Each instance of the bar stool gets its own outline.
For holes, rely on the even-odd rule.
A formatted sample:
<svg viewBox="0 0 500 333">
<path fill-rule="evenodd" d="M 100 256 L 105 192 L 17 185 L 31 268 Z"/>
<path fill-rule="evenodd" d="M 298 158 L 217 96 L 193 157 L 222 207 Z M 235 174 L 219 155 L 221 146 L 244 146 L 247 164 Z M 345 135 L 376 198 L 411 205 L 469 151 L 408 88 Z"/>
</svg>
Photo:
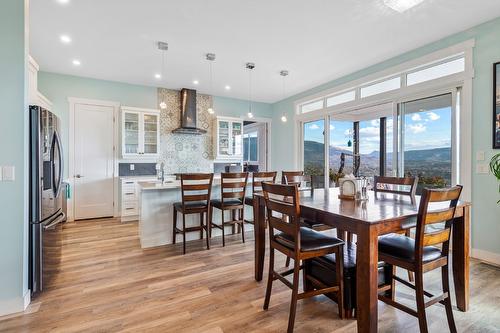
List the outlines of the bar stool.
<svg viewBox="0 0 500 333">
<path fill-rule="evenodd" d="M 252 208 L 254 203 L 253 194 L 257 193 L 262 192 L 262 183 L 264 182 L 268 182 L 275 183 L 277 172 L 275 171 L 273 172 L 253 172 L 252 175 L 252 195 L 250 196 L 246 196 L 245 199 L 245 204 L 251 206 Z M 246 223 L 253 224 L 253 220 L 245 220 Z"/>
<path fill-rule="evenodd" d="M 212 217 L 213 208 L 221 209 L 221 225 L 219 225 L 210 220 L 210 236 L 213 227 L 220 229 L 222 232 L 222 236 L 223 246 L 225 246 L 225 226 L 229 225 L 233 226 L 233 234 L 234 232 L 234 225 L 238 225 L 242 232 L 242 241 L 245 242 L 244 225 L 244 210 L 246 189 L 248 177 L 248 173 L 221 173 L 221 199 L 215 199 L 211 201 Z M 231 211 L 231 221 L 225 221 L 224 216 L 225 211 Z"/>
<path fill-rule="evenodd" d="M 448 189 L 424 189 L 420 202 L 417 218 L 416 235 L 415 239 L 399 234 L 390 234 L 379 238 L 379 259 L 390 265 L 401 267 L 415 273 L 415 285 L 392 274 L 390 288 L 385 294 L 379 294 L 378 299 L 417 318 L 419 322 L 420 332 L 424 333 L 428 332 L 425 309 L 433 304 L 440 303 L 445 307 L 450 332 L 457 332 L 452 310 L 449 281 L 449 243 L 457 204 L 463 187 L 459 185 Z M 395 280 L 416 291 L 417 311 L 395 301 Z M 423 274 L 441 267 L 442 285 L 443 294 L 436 296 L 424 290 L 423 279 Z M 429 232 L 426 227 L 437 224 L 444 223 L 442 230 Z M 438 209 L 429 210 L 430 203 L 441 203 L 450 202 L 445 208 L 440 204 Z M 441 249 L 435 245 L 442 245 Z M 426 301 L 424 296 L 430 299 Z"/>
<path fill-rule="evenodd" d="M 173 244 L 176 244 L 176 238 L 177 234 L 182 234 L 183 238 L 183 254 L 186 254 L 186 232 L 200 231 L 200 239 L 203 239 L 203 230 L 206 230 L 206 239 L 207 249 L 210 249 L 209 230 L 209 225 L 211 210 L 210 201 L 213 177 L 212 173 L 209 174 L 181 174 L 181 186 L 182 202 L 178 202 L 174 203 L 173 225 Z M 186 227 L 185 216 L 191 214 L 200 214 L 200 226 Z M 182 214 L 182 229 L 177 228 L 177 216 L 179 212 Z M 206 223 L 204 223 L 204 216 L 206 216 Z"/>
<path fill-rule="evenodd" d="M 267 310 L 269 306 L 273 281 L 280 280 L 292 290 L 292 295 L 287 332 L 293 332 L 297 301 L 301 299 L 318 295 L 332 293 L 337 293 L 339 318 L 344 318 L 343 295 L 343 248 L 344 242 L 338 238 L 330 237 L 324 234 L 305 227 L 301 227 L 300 218 L 300 199 L 297 185 L 288 185 L 263 183 L 262 187 L 266 205 L 266 211 L 269 223 L 269 244 L 270 250 L 269 273 L 263 309 Z M 333 253 L 338 259 L 336 285 L 310 291 L 298 292 L 299 286 L 299 275 L 302 268 L 301 261 L 327 255 Z M 275 249 L 294 259 L 294 268 L 283 271 L 274 271 L 274 257 Z M 286 279 L 286 275 L 294 274 L 292 282 Z M 303 279 L 315 279 L 307 275 Z"/>
</svg>

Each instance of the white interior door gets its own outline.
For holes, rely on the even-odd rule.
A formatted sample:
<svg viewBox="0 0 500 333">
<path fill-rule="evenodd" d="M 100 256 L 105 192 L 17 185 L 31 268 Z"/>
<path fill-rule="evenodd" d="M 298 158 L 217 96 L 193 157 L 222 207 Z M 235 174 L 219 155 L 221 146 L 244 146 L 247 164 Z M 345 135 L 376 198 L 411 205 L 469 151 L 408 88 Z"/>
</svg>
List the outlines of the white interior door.
<svg viewBox="0 0 500 333">
<path fill-rule="evenodd" d="M 114 108 L 109 106 L 82 104 L 76 104 L 74 120 L 74 152 L 75 168 L 74 209 L 75 219 L 83 219 L 114 216 L 114 155 L 113 151 L 114 141 L 114 123 L 113 118 Z"/>
</svg>

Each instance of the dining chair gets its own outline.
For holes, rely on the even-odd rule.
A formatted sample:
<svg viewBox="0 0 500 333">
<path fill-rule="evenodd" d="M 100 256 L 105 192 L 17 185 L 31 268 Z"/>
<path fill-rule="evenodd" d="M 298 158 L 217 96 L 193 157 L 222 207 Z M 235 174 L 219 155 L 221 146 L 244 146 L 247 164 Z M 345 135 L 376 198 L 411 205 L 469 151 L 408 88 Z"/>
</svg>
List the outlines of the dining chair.
<svg viewBox="0 0 500 333">
<path fill-rule="evenodd" d="M 396 276 L 394 268 L 392 270 L 390 288 L 385 294 L 379 294 L 378 299 L 419 319 L 420 332 L 424 333 L 428 332 L 426 314 L 426 308 L 437 303 L 443 304 L 446 310 L 448 324 L 451 332 L 457 332 L 452 310 L 449 281 L 449 251 L 450 239 L 456 207 L 463 187 L 458 185 L 451 188 L 443 189 L 424 189 L 420 202 L 417 218 L 416 233 L 415 239 L 399 234 L 390 234 L 379 238 L 379 259 L 394 267 L 398 266 L 415 273 L 415 285 Z M 443 294 L 436 296 L 424 290 L 423 275 L 427 272 L 441 267 L 441 274 Z M 417 310 L 415 310 L 395 301 L 395 281 L 415 290 Z M 443 227 L 437 231 L 434 227 L 430 232 L 428 226 L 444 223 Z M 437 203 L 448 203 L 445 208 L 438 207 L 438 210 L 431 206 Z M 425 297 L 430 298 L 426 302 Z M 441 245 L 441 249 L 437 245 Z"/>
<path fill-rule="evenodd" d="M 251 196 L 245 196 L 245 204 L 253 207 L 254 201 L 253 194 L 262 192 L 262 182 L 268 182 L 275 183 L 277 174 L 276 170 L 273 172 L 252 172 L 252 191 Z M 245 220 L 246 223 L 253 224 L 253 220 Z"/>
<path fill-rule="evenodd" d="M 238 225 L 241 230 L 243 243 L 245 242 L 244 219 L 244 210 L 246 189 L 248 178 L 248 172 L 240 172 L 236 173 L 221 173 L 221 195 L 220 199 L 213 199 L 211 202 L 212 213 L 214 208 L 221 209 L 221 224 L 219 225 L 210 220 L 210 236 L 213 227 L 220 229 L 222 232 L 222 238 L 223 246 L 225 246 L 225 226 L 230 224 L 233 228 L 233 234 L 234 232 L 234 226 Z M 225 211 L 231 211 L 231 220 L 225 221 L 224 215 Z M 211 218 L 213 215 L 211 212 Z"/>
<path fill-rule="evenodd" d="M 173 244 L 176 244 L 176 238 L 177 234 L 182 234 L 183 238 L 183 254 L 186 254 L 186 232 L 200 231 L 200 239 L 203 239 L 203 230 L 206 230 L 206 241 L 207 249 L 210 249 L 209 230 L 209 225 L 211 218 L 210 213 L 211 215 L 210 201 L 213 177 L 213 173 L 203 174 L 181 174 L 181 191 L 182 201 L 174 203 L 173 226 Z M 186 227 L 186 216 L 191 214 L 200 214 L 200 226 Z M 177 217 L 178 213 L 182 213 L 182 229 L 177 228 Z M 206 223 L 204 223 L 204 216 L 206 219 Z"/>
<path fill-rule="evenodd" d="M 297 300 L 322 294 L 336 293 L 338 300 L 338 310 L 340 318 L 344 318 L 343 307 L 343 268 L 340 263 L 337 268 L 337 285 L 299 293 L 299 275 L 302 268 L 301 261 L 334 253 L 339 259 L 339 263 L 343 262 L 343 248 L 344 242 L 338 238 L 330 237 L 324 234 L 302 226 L 300 222 L 300 207 L 298 185 L 275 184 L 264 182 L 262 185 L 269 225 L 268 229 L 270 254 L 269 258 L 269 273 L 263 309 L 268 311 L 273 283 L 274 280 L 279 280 L 292 290 L 288 327 L 287 333 L 293 332 L 297 304 Z M 275 249 L 294 259 L 294 268 L 279 272 L 274 269 L 274 261 Z M 293 274 L 292 282 L 286 279 L 286 275 Z"/>
</svg>

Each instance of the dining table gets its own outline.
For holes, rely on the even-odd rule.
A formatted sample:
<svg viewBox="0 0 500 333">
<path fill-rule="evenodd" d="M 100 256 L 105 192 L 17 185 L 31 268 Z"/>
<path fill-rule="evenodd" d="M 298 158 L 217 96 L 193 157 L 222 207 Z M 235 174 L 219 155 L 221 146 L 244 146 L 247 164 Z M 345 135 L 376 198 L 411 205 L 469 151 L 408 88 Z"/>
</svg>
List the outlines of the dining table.
<svg viewBox="0 0 500 333">
<path fill-rule="evenodd" d="M 356 235 L 357 249 L 357 263 L 356 276 L 357 304 L 356 315 L 358 332 L 377 332 L 378 326 L 378 236 L 408 229 L 416 226 L 420 197 L 387 193 L 376 193 L 368 191 L 367 200 L 353 200 L 339 199 L 339 188 L 300 191 L 300 197 L 301 217 L 338 229 L 337 234 L 342 235 L 348 232 Z M 470 216 L 471 204 L 460 200 L 457 206 L 452 227 L 452 270 L 457 306 L 460 311 L 467 311 L 469 306 Z M 253 207 L 254 213 L 255 257 L 255 280 L 261 281 L 263 277 L 266 243 L 266 223 L 265 200 L 262 193 L 254 193 Z M 441 207 L 435 206 L 437 210 L 448 204 L 443 202 Z"/>
</svg>

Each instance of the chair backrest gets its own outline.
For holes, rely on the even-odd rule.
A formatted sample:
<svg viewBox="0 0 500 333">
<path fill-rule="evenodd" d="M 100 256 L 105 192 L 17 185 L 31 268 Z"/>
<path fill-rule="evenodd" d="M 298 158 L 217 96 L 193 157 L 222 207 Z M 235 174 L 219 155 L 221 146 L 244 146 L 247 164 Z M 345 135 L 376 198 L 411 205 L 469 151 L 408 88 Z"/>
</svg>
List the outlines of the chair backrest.
<svg viewBox="0 0 500 333">
<path fill-rule="evenodd" d="M 265 182 L 262 185 L 266 206 L 266 214 L 268 218 L 270 240 L 274 241 L 274 230 L 277 230 L 289 236 L 294 240 L 295 248 L 296 250 L 300 250 L 300 203 L 298 187 L 297 185 L 276 184 Z"/>
<path fill-rule="evenodd" d="M 242 172 L 240 173 L 221 173 L 221 195 L 222 205 L 224 205 L 224 201 L 231 200 L 240 200 L 243 204 L 245 196 L 248 177 L 248 172 Z"/>
<path fill-rule="evenodd" d="M 213 178 L 213 173 L 199 173 L 195 174 L 181 174 L 181 186 L 182 202 L 183 208 L 186 203 L 193 202 L 202 202 L 208 207 L 210 203 Z"/>
<path fill-rule="evenodd" d="M 416 244 L 415 257 L 417 261 L 422 259 L 423 247 L 428 246 L 443 244 L 442 249 L 443 255 L 448 255 L 449 247 L 449 241 L 456 208 L 462 189 L 462 185 L 458 185 L 451 188 L 441 189 L 424 189 L 421 197 L 417 221 L 415 244 Z M 431 203 L 443 203 L 449 201 L 448 207 L 428 210 Z M 440 229 L 431 228 L 432 230 L 428 231 L 430 225 L 444 222 L 444 226 Z"/>
<path fill-rule="evenodd" d="M 262 192 L 262 183 L 264 182 L 268 182 L 275 183 L 276 179 L 277 173 L 276 171 L 272 172 L 253 172 L 252 177 L 252 195 L 255 193 Z"/>
<path fill-rule="evenodd" d="M 374 176 L 374 184 L 373 188 L 375 193 L 379 193 L 380 192 L 397 194 L 414 196 L 417 188 L 418 181 L 418 177 L 396 177 Z"/>
<path fill-rule="evenodd" d="M 300 187 L 301 184 L 304 179 L 304 171 L 282 171 L 282 177 L 281 182 L 282 184 L 293 185 L 297 185 Z"/>
</svg>

